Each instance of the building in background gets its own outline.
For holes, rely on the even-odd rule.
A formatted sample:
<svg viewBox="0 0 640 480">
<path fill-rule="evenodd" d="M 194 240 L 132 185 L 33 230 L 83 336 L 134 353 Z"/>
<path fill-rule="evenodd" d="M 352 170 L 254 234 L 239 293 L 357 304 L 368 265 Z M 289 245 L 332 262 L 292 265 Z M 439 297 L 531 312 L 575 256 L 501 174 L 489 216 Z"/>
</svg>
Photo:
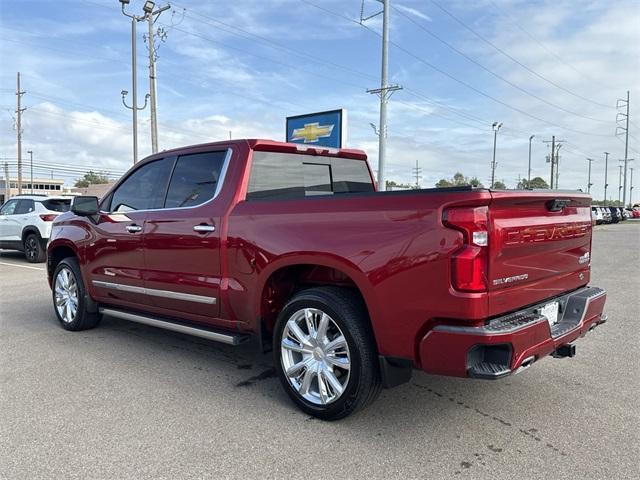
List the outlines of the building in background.
<svg viewBox="0 0 640 480">
<path fill-rule="evenodd" d="M 82 195 L 95 196 L 101 199 L 114 184 L 115 182 L 100 184 L 91 184 L 87 187 L 71 187 L 68 193 L 71 195 Z"/>
<path fill-rule="evenodd" d="M 22 190 L 23 194 L 59 195 L 66 194 L 64 186 L 65 181 L 61 179 L 53 179 L 49 178 L 45 179 L 39 178 L 34 178 L 33 185 L 33 189 L 30 181 L 23 181 Z M 18 183 L 17 178 L 9 177 L 9 187 L 8 192 L 5 180 L 4 178 L 0 178 L 0 205 L 10 198 L 18 194 Z"/>
</svg>

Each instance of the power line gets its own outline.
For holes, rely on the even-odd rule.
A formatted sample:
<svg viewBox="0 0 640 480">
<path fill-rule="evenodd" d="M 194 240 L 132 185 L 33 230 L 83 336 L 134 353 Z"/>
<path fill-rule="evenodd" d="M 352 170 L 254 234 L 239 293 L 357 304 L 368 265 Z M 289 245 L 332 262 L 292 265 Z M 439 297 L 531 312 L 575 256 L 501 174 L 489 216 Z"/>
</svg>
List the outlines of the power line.
<svg viewBox="0 0 640 480">
<path fill-rule="evenodd" d="M 302 68 L 298 65 L 291 64 L 260 55 L 250 51 L 246 50 L 224 43 L 202 34 L 187 30 L 182 29 L 174 26 L 173 29 L 182 33 L 202 39 L 219 45 L 229 49 L 241 52 L 250 56 L 264 60 L 303 72 L 322 78 L 342 83 L 362 90 L 361 86 L 347 81 L 308 70 Z"/>
<path fill-rule="evenodd" d="M 171 27 L 187 35 L 195 36 L 207 41 L 274 63 L 296 69 L 296 71 L 302 71 L 320 78 L 324 78 L 356 88 L 363 91 L 365 87 L 334 77 L 324 75 L 300 68 L 298 65 L 293 65 L 289 64 L 223 43 L 206 36 L 190 31 L 184 30 L 173 26 Z M 469 120 L 476 121 L 483 125 L 490 123 L 488 119 L 482 119 L 467 112 L 460 111 L 457 107 L 453 107 L 437 101 L 411 88 L 405 87 L 405 91 L 411 95 L 426 101 L 452 113 L 452 114 Z M 86 57 L 87 53 L 80 53 L 69 50 L 62 50 L 48 47 L 30 42 L 22 42 L 11 40 L 16 43 L 26 44 L 32 46 L 49 50 L 56 51 L 81 57 Z M 359 25 L 359 23 L 346 17 L 313 4 L 309 2 L 303 2 L 325 11 L 336 15 L 351 22 L 352 21 Z M 92 55 L 92 58 L 99 58 L 106 61 L 117 63 L 128 66 L 128 63 L 105 57 L 96 57 Z M 277 105 L 260 98 L 252 98 L 258 102 L 281 108 Z M 461 124 L 463 123 L 438 114 L 434 112 L 428 112 L 434 115 L 440 116 L 450 121 Z M 226 91 L 222 90 L 222 92 L 246 98 L 246 94 L 240 95 L 232 91 Z M 88 106 L 85 104 L 81 104 L 64 100 L 57 100 L 65 103 L 83 106 Z M 172 126 L 169 130 L 177 132 L 185 132 Z M 104 112 L 109 111 L 101 108 L 89 107 Z M 187 82 L 196 85 L 190 78 L 186 78 Z M 177 77 L 167 74 L 164 75 L 174 78 Z M 509 130 L 517 132 L 518 131 L 510 127 Z M 175 64 L 169 60 L 164 60 L 168 63 Z M 103 5 L 95 4 L 106 8 L 110 8 Z M 117 112 L 118 115 L 124 115 L 124 113 Z M 209 139 L 209 137 L 200 136 L 200 137 Z M 182 76 L 181 81 L 186 80 Z M 528 134 L 526 131 L 521 133 Z"/>
<path fill-rule="evenodd" d="M 74 168 L 48 164 L 46 163 L 34 162 L 33 165 L 34 170 L 56 171 L 71 174 L 84 174 L 92 172 L 95 173 L 100 173 L 110 177 L 117 178 L 121 177 L 126 172 L 116 173 L 112 169 L 94 168 Z M 17 162 L 14 161 L 4 162 L 12 166 L 17 166 Z"/>
<path fill-rule="evenodd" d="M 577 73 L 581 75 L 581 78 L 587 78 L 604 88 L 610 89 L 611 87 L 602 83 L 599 81 L 594 79 L 577 68 L 562 58 L 555 52 L 546 46 L 544 43 L 518 23 L 513 16 L 505 12 L 497 5 L 494 1 L 490 0 L 490 2 L 494 8 L 499 14 L 508 19 L 517 28 L 538 44 L 542 48 L 554 57 L 561 63 L 568 67 Z M 611 105 L 601 104 L 594 102 L 600 106 L 613 109 L 616 108 Z"/>
<path fill-rule="evenodd" d="M 537 95 L 511 81 L 487 67 L 475 59 L 471 57 L 424 26 L 409 16 L 393 6 L 393 8 L 397 13 L 432 37 L 440 42 L 466 59 L 495 77 L 526 95 L 536 99 L 552 107 L 564 112 L 575 116 L 593 121 L 605 123 L 610 123 L 613 121 L 595 118 L 580 114 L 549 101 L 544 98 Z"/>
<path fill-rule="evenodd" d="M 517 107 L 511 105 L 483 91 L 443 70 L 430 62 L 408 50 L 395 42 L 390 41 L 391 44 L 409 56 L 422 63 L 441 74 L 460 84 L 484 97 L 489 99 L 509 109 L 538 121 L 564 130 L 583 135 L 590 136 L 595 136 L 610 137 L 610 135 L 598 134 L 585 132 L 567 127 L 539 117 Z M 366 25 L 362 27 L 369 29 Z"/>
<path fill-rule="evenodd" d="M 484 97 L 485 97 L 516 112 L 543 123 L 571 132 L 587 136 L 593 136 L 610 137 L 610 135 L 599 134 L 580 131 L 546 120 L 507 103 L 481 90 L 449 73 L 430 62 L 408 50 L 395 42 L 391 41 L 389 43 L 417 61 L 425 65 L 452 80 L 460 84 Z M 345 19 L 345 16 L 327 9 L 319 6 L 307 0 L 299 0 L 304 3 L 341 18 Z M 363 24 L 361 26 L 380 38 L 380 34 L 367 26 Z M 346 18 L 351 22 L 355 22 L 355 20 Z"/>
<path fill-rule="evenodd" d="M 93 165 L 86 165 L 80 164 L 75 166 L 63 163 L 59 163 L 57 162 L 44 159 L 36 159 L 33 165 L 44 165 L 48 167 L 58 167 L 73 170 L 77 170 L 86 171 L 90 170 L 94 171 L 101 170 L 103 167 L 97 167 Z M 128 170 L 124 169 L 117 169 L 109 168 L 108 171 L 119 174 L 124 174 Z M 18 159 L 15 157 L 1 157 L 0 161 L 12 161 L 14 162 Z"/>
<path fill-rule="evenodd" d="M 497 51 L 532 74 L 559 89 L 575 97 L 587 102 L 603 107 L 610 107 L 610 105 L 601 104 L 574 92 L 562 86 L 547 78 L 521 62 L 496 45 L 485 37 L 469 26 L 441 5 L 436 0 L 430 0 L 434 5 L 470 32 Z"/>
<path fill-rule="evenodd" d="M 377 78 L 371 75 L 354 69 L 316 56 L 309 53 L 292 48 L 271 39 L 243 29 L 237 25 L 232 25 L 199 12 L 194 11 L 174 2 L 173 5 L 184 9 L 206 20 L 198 20 L 204 23 L 214 26 L 209 22 L 213 22 L 218 25 L 223 25 L 230 30 L 220 29 L 234 35 L 241 36 L 238 32 L 242 32 L 246 39 L 246 36 L 259 39 L 275 48 L 292 53 L 299 57 L 326 65 L 330 65 L 338 69 L 366 78 Z M 189 13 L 185 13 L 186 17 L 196 20 Z"/>
</svg>

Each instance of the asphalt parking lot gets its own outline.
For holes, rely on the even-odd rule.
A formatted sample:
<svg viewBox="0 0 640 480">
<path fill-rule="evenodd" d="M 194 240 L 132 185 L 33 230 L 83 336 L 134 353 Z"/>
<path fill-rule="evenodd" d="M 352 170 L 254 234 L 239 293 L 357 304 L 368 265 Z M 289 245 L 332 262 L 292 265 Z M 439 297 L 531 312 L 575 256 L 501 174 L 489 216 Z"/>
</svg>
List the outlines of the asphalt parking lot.
<svg viewBox="0 0 640 480">
<path fill-rule="evenodd" d="M 496 382 L 435 377 L 416 372 L 411 383 L 383 392 L 379 400 L 365 411 L 339 422 L 327 423 L 305 416 L 289 401 L 271 370 L 269 355 L 256 354 L 248 347 L 229 347 L 106 317 L 98 329 L 71 334 L 59 327 L 53 312 L 43 264 L 29 265 L 18 253 L 0 252 L 0 479 L 73 478 L 373 478 L 619 479 L 640 478 L 640 336 L 640 222 L 595 227 L 592 284 L 608 289 L 607 311 L 610 321 L 578 342 L 575 359 L 545 359 L 524 373 Z"/>
</svg>

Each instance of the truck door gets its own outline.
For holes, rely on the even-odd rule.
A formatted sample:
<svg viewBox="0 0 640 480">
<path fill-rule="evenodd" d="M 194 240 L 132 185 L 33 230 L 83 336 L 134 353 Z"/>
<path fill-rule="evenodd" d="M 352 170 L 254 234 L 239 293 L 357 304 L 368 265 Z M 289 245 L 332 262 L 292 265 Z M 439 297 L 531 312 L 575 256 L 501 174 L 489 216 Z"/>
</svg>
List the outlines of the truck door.
<svg viewBox="0 0 640 480">
<path fill-rule="evenodd" d="M 144 268 L 143 234 L 145 219 L 150 209 L 157 208 L 163 204 L 167 185 L 174 163 L 174 158 L 167 158 L 144 163 L 132 172 L 101 205 L 102 211 L 97 222 L 91 226 L 94 240 L 86 251 L 86 273 L 94 298 L 105 303 L 142 308 L 151 304 L 144 288 L 143 272 Z"/>
<path fill-rule="evenodd" d="M 145 264 L 145 285 L 153 305 L 162 309 L 165 315 L 212 324 L 218 324 L 222 275 L 220 253 L 221 221 L 228 203 L 218 198 L 232 151 L 224 149 L 181 155 L 177 159 L 169 184 L 163 208 L 147 212 L 144 235 Z"/>
</svg>

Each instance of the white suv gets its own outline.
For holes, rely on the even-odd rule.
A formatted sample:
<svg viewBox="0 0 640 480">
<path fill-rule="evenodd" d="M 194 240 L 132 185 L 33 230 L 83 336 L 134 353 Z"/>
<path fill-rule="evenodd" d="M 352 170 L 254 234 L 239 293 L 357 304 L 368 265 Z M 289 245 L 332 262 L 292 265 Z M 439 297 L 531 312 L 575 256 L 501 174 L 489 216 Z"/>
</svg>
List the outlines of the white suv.
<svg viewBox="0 0 640 480">
<path fill-rule="evenodd" d="M 69 210 L 71 200 L 66 197 L 30 195 L 20 195 L 10 198 L 0 209 L 0 248 L 23 251 L 27 260 L 32 263 L 43 262 L 46 257 L 46 244 L 50 235 L 52 222 L 58 215 Z"/>
</svg>

